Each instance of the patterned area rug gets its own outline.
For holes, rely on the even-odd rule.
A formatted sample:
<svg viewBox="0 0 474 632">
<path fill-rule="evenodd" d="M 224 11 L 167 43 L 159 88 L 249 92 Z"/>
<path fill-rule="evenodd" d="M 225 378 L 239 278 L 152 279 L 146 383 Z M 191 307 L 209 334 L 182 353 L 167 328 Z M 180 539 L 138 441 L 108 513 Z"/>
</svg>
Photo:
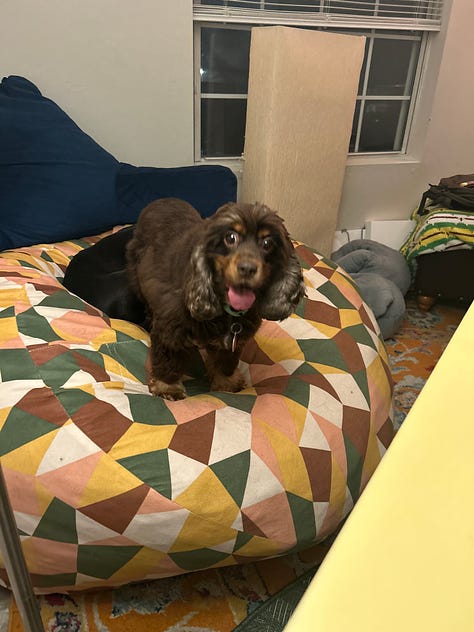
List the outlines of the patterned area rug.
<svg viewBox="0 0 474 632">
<path fill-rule="evenodd" d="M 428 312 L 421 312 L 417 307 L 414 299 L 410 298 L 407 301 L 407 314 L 401 328 L 394 339 L 386 341 L 386 345 L 390 360 L 395 387 L 394 391 L 395 421 L 396 428 L 400 426 L 432 371 L 466 311 L 467 307 L 459 304 L 437 304 Z"/>
<path fill-rule="evenodd" d="M 320 565 L 334 538 L 300 553 L 240 566 L 209 570 L 157 581 L 97 592 L 40 596 L 42 618 L 46 632 L 150 632 L 229 632 L 273 595 L 309 570 Z M 387 341 L 387 349 L 390 357 L 395 385 L 395 409 L 397 426 L 401 424 L 445 348 L 466 310 L 460 306 L 435 305 L 429 313 L 421 313 L 413 300 L 408 300 L 407 316 L 395 339 Z M 18 611 L 14 604 L 11 609 L 9 632 L 22 632 L 23 628 Z"/>
</svg>

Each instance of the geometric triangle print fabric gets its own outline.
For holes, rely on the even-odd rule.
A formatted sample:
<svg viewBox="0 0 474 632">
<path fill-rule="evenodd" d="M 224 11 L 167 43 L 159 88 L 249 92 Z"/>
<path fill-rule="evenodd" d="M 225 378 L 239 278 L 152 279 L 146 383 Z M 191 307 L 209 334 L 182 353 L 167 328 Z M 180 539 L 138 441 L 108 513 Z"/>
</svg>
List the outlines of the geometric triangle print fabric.
<svg viewBox="0 0 474 632">
<path fill-rule="evenodd" d="M 149 395 L 145 368 L 149 335 L 138 326 L 110 318 L 65 290 L 60 282 L 71 257 L 99 237 L 30 247 L 0 253 L 0 455 L 29 570 L 37 592 L 67 591 L 110 586 L 269 557 L 308 547 L 334 532 L 355 503 L 392 439 L 392 382 L 385 348 L 375 319 L 347 274 L 303 244 L 294 244 L 304 272 L 307 296 L 290 318 L 280 322 L 266 321 L 245 347 L 240 366 L 250 386 L 239 393 L 210 392 L 200 357 L 193 361 L 185 400 L 167 401 Z M 5 571 L 0 568 L 0 582 L 9 583 Z"/>
</svg>

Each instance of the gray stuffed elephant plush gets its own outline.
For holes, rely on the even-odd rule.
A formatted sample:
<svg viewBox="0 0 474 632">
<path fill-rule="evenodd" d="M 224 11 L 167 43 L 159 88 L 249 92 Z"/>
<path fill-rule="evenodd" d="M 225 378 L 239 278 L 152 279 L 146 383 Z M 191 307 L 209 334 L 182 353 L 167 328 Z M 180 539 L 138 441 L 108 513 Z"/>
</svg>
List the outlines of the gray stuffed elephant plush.
<svg viewBox="0 0 474 632">
<path fill-rule="evenodd" d="M 356 283 L 362 297 L 372 310 L 377 320 L 384 339 L 392 337 L 399 328 L 403 320 L 406 310 L 405 296 L 411 284 L 411 277 L 407 262 L 400 252 L 380 243 L 371 240 L 360 239 L 349 242 L 331 254 L 331 259 L 346 271 Z"/>
</svg>

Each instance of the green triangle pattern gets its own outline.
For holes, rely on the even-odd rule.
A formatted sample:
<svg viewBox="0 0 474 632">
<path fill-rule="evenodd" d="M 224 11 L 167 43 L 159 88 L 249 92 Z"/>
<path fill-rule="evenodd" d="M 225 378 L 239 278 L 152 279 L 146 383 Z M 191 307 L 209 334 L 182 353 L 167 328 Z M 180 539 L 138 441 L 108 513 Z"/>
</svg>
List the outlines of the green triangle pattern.
<svg viewBox="0 0 474 632">
<path fill-rule="evenodd" d="M 117 460 L 121 465 L 134 474 L 141 480 L 167 498 L 171 498 L 172 491 L 168 453 L 168 450 L 163 449 L 124 458 Z"/>
<path fill-rule="evenodd" d="M 41 379 L 39 372 L 30 355 L 27 349 L 16 348 L 14 349 L 0 349 L 0 378 L 1 382 L 6 382 L 20 380 L 24 380 Z"/>
<path fill-rule="evenodd" d="M 87 575 L 104 579 L 108 579 L 116 572 L 131 560 L 142 548 L 138 546 L 116 546 L 94 545 L 79 545 L 78 548 L 77 560 L 78 572 Z M 96 562 L 100 559 L 100 565 Z"/>
<path fill-rule="evenodd" d="M 216 475 L 239 507 L 240 507 L 244 496 L 250 463 L 250 449 L 211 465 L 210 468 Z"/>
<path fill-rule="evenodd" d="M 208 568 L 216 564 L 229 557 L 227 553 L 222 552 L 207 548 L 203 548 L 201 549 L 193 549 L 195 550 L 176 553 L 170 553 L 170 557 L 179 567 L 185 571 L 195 571 L 203 568 L 204 567 Z"/>
<path fill-rule="evenodd" d="M 287 492 L 287 496 L 293 518 L 293 522 L 295 529 L 298 543 L 308 543 L 308 545 L 315 541 L 317 535 L 316 530 L 313 503 L 290 492 Z"/>
<path fill-rule="evenodd" d="M 75 509 L 57 498 L 54 498 L 43 515 L 33 535 L 39 538 L 43 538 L 60 542 L 77 543 L 76 518 L 76 514 Z"/>
<path fill-rule="evenodd" d="M 133 418 L 136 423 L 140 423 L 157 426 L 170 425 L 176 425 L 175 419 L 172 413 L 166 406 L 164 402 L 161 398 L 152 398 L 147 394 L 126 393 L 126 396 L 129 402 Z"/>
<path fill-rule="evenodd" d="M 35 440 L 57 429 L 57 426 L 18 408 L 14 407 L 11 410 L 3 426 L 0 431 L 0 455 L 3 456 L 14 450 Z"/>
<path fill-rule="evenodd" d="M 47 342 L 55 341 L 59 339 L 58 335 L 51 327 L 47 319 L 42 316 L 32 308 L 21 313 L 16 316 L 18 331 L 24 334 L 32 337 L 39 338 Z"/>
</svg>

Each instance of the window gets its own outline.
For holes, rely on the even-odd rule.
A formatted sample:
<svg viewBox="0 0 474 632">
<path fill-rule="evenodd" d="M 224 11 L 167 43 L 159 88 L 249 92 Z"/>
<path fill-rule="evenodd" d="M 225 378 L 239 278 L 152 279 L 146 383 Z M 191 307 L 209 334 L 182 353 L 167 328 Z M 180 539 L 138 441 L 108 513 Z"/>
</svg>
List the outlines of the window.
<svg viewBox="0 0 474 632">
<path fill-rule="evenodd" d="M 426 48 L 430 32 L 439 30 L 442 2 L 427 0 L 288 0 L 281 2 L 262 0 L 194 0 L 195 37 L 196 159 L 240 157 L 243 151 L 249 62 L 250 32 L 254 25 L 281 24 L 297 27 L 321 29 L 366 36 L 366 50 L 360 78 L 349 150 L 352 154 L 377 153 L 405 153 Z"/>
</svg>

